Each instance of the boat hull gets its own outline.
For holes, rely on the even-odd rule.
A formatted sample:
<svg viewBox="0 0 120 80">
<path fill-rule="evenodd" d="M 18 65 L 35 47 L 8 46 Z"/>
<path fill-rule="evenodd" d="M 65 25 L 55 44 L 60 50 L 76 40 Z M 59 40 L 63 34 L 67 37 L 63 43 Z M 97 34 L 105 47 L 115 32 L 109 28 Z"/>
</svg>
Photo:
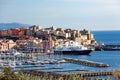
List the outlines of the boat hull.
<svg viewBox="0 0 120 80">
<path fill-rule="evenodd" d="M 65 55 L 88 55 L 93 51 L 91 50 L 82 50 L 80 51 L 54 51 L 54 54 Z"/>
</svg>

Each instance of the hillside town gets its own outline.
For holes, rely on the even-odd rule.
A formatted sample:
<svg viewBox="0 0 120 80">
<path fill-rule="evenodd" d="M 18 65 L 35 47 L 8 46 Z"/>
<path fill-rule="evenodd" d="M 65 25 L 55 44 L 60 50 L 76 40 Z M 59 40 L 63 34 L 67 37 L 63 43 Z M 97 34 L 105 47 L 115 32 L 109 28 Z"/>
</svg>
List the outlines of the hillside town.
<svg viewBox="0 0 120 80">
<path fill-rule="evenodd" d="M 26 52 L 24 53 L 31 52 L 36 52 L 47 53 L 51 52 L 54 47 L 58 45 L 63 44 L 67 41 L 72 40 L 76 41 L 85 46 L 94 45 L 96 42 L 94 38 L 94 35 L 90 33 L 90 31 L 84 29 L 82 30 L 69 29 L 57 28 L 53 27 L 53 26 L 48 28 L 44 28 L 40 26 L 33 25 L 28 28 L 21 27 L 19 28 L 13 28 L 5 30 L 0 30 L 0 51 L 4 51 L 14 48 L 12 49 L 17 49 L 19 51 Z"/>
</svg>

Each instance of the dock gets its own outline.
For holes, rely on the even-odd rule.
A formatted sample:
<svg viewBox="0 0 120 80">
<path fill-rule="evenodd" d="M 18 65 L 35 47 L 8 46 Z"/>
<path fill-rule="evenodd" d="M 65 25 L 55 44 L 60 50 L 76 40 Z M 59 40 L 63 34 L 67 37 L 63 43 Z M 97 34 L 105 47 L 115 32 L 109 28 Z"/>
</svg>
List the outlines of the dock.
<svg viewBox="0 0 120 80">
<path fill-rule="evenodd" d="M 42 65 L 30 65 L 28 66 L 17 66 L 14 68 L 27 68 L 38 67 L 46 67 Z"/>
<path fill-rule="evenodd" d="M 91 61 L 87 60 L 82 60 L 70 58 L 64 58 L 65 61 L 66 59 L 66 61 L 71 63 L 83 65 L 93 67 L 109 67 L 109 65 L 107 64 L 102 63 L 98 62 Z"/>
<path fill-rule="evenodd" d="M 106 51 L 119 51 L 120 49 L 120 45 L 105 45 L 104 47 L 103 45 L 103 50 Z"/>
<path fill-rule="evenodd" d="M 76 69 L 74 70 L 64 70 L 54 71 L 51 72 L 55 73 L 68 73 L 75 72 L 86 71 L 90 71 L 88 70 Z"/>
<path fill-rule="evenodd" d="M 104 76 L 113 75 L 113 71 L 109 70 L 111 71 L 85 71 L 73 73 L 74 74 L 80 75 L 82 77 L 86 77 L 99 76 Z"/>
<path fill-rule="evenodd" d="M 48 75 L 48 77 L 54 76 L 52 77 L 57 78 L 62 77 L 67 78 L 68 78 L 68 77 L 76 75 L 82 78 L 88 77 L 99 76 L 108 76 L 113 75 L 113 71 L 87 71 L 79 72 L 65 73 L 67 74 L 59 73 L 45 72 L 40 71 L 28 70 L 29 71 L 24 71 L 25 74 L 28 74 L 40 76 L 44 76 Z"/>
<path fill-rule="evenodd" d="M 27 71 L 31 71 L 31 70 L 35 71 L 46 70 L 53 70 L 57 69 L 55 70 L 60 69 L 64 69 L 62 68 L 57 68 L 51 67 L 53 68 L 22 68 L 22 70 Z M 14 72 L 19 71 L 17 70 L 21 70 L 21 68 L 17 69 L 15 69 Z"/>
<path fill-rule="evenodd" d="M 82 77 L 86 77 L 99 76 L 104 76 L 113 75 L 113 71 L 112 70 L 106 71 L 108 70 L 104 71 L 95 71 L 81 70 L 68 70 L 66 71 L 54 71 L 53 74 L 55 72 L 59 72 L 59 74 L 63 74 L 72 75 L 77 75 Z M 75 71 L 77 72 L 74 72 Z"/>
<path fill-rule="evenodd" d="M 110 45 L 96 46 L 95 48 L 95 51 L 102 51 L 100 50 L 105 51 L 120 51 L 120 45 L 117 45 L 113 44 L 115 45 L 112 44 Z"/>
</svg>

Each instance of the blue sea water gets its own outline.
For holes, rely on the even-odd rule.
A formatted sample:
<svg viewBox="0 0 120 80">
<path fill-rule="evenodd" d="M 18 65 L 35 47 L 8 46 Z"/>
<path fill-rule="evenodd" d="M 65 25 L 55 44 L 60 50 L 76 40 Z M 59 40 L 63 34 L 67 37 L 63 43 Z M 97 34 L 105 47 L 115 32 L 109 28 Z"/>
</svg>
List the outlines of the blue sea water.
<svg viewBox="0 0 120 80">
<path fill-rule="evenodd" d="M 90 33 L 93 33 L 96 41 L 101 42 L 101 41 L 105 43 L 106 44 L 119 44 L 120 46 L 120 36 L 119 38 L 120 35 L 120 31 L 93 31 Z"/>
<path fill-rule="evenodd" d="M 79 55 L 80 56 L 76 55 L 64 55 L 61 57 L 73 58 L 78 59 L 82 59 L 95 61 L 105 63 L 110 65 L 110 67 L 106 68 L 91 67 L 75 64 L 70 63 L 56 64 L 48 64 L 45 66 L 50 67 L 60 67 L 64 68 L 60 71 L 64 70 L 74 70 L 79 69 L 83 70 L 82 69 L 91 71 L 100 70 L 109 70 L 120 69 L 120 51 L 96 51 L 92 52 L 90 56 L 86 55 L 83 56 Z M 94 33 L 95 41 L 96 39 L 99 43 L 101 41 L 105 43 L 106 44 L 115 44 L 120 45 L 120 36 L 119 38 L 120 34 L 120 31 L 92 31 L 93 35 Z M 58 70 L 47 70 L 48 71 L 56 71 Z M 45 70 L 43 70 L 43 71 L 47 71 Z M 58 56 L 53 56 L 56 57 Z M 59 72 L 60 70 L 58 69 Z"/>
</svg>

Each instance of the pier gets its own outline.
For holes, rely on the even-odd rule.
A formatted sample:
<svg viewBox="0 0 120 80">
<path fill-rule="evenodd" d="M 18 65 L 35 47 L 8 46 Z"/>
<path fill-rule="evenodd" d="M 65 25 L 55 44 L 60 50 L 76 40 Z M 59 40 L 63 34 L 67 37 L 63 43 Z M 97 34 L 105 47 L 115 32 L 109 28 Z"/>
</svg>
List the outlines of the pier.
<svg viewBox="0 0 120 80">
<path fill-rule="evenodd" d="M 120 51 L 120 45 L 114 45 L 116 44 L 112 45 L 113 44 L 109 45 L 99 46 L 95 47 L 96 52 L 97 51 L 102 51 L 100 50 L 109 51 Z"/>
<path fill-rule="evenodd" d="M 83 65 L 93 67 L 109 67 L 109 65 L 107 64 L 102 63 L 98 62 L 91 61 L 87 60 L 81 60 L 69 58 L 65 58 L 63 59 L 71 63 Z"/>
<path fill-rule="evenodd" d="M 104 76 L 113 75 L 113 71 L 112 70 L 108 71 L 95 71 L 81 70 L 68 70 L 66 71 L 54 71 L 53 73 L 55 72 L 59 72 L 59 74 L 63 74 L 72 75 L 77 75 L 82 77 L 86 77 L 99 76 Z M 77 72 L 74 72 L 75 71 Z"/>
<path fill-rule="evenodd" d="M 106 51 L 119 51 L 120 49 L 120 45 L 105 45 L 104 47 L 103 45 L 103 50 Z"/>
<path fill-rule="evenodd" d="M 76 69 L 74 70 L 65 70 L 53 71 L 50 72 L 54 73 L 70 73 L 75 72 L 86 71 L 90 71 L 88 70 Z"/>
<path fill-rule="evenodd" d="M 77 72 L 74 74 L 80 75 L 82 77 L 86 77 L 99 76 L 104 76 L 113 75 L 113 71 L 85 71 L 81 72 Z"/>
<path fill-rule="evenodd" d="M 27 71 L 32 70 L 36 70 L 34 71 L 43 70 L 53 70 L 57 69 L 55 70 L 60 69 L 64 69 L 62 68 L 57 68 L 51 67 L 53 68 L 22 68 L 22 70 L 29 70 Z M 13 71 L 15 72 L 19 70 L 21 70 L 21 68 L 17 69 Z"/>
<path fill-rule="evenodd" d="M 113 71 L 83 71 L 83 72 L 72 72 L 72 73 L 67 73 L 66 74 L 63 72 L 63 73 L 59 73 L 57 74 L 57 73 L 51 73 L 51 72 L 41 72 L 41 71 L 28 70 L 28 71 L 24 71 L 25 74 L 32 74 L 32 75 L 42 76 L 42 77 L 47 75 L 49 77 L 53 76 L 54 78 L 59 78 L 59 77 L 68 78 L 75 75 L 81 77 L 81 78 L 88 78 L 88 77 L 93 77 L 93 76 L 109 76 L 109 75 L 113 75 Z M 64 74 L 63 74 L 64 73 Z"/>
</svg>

